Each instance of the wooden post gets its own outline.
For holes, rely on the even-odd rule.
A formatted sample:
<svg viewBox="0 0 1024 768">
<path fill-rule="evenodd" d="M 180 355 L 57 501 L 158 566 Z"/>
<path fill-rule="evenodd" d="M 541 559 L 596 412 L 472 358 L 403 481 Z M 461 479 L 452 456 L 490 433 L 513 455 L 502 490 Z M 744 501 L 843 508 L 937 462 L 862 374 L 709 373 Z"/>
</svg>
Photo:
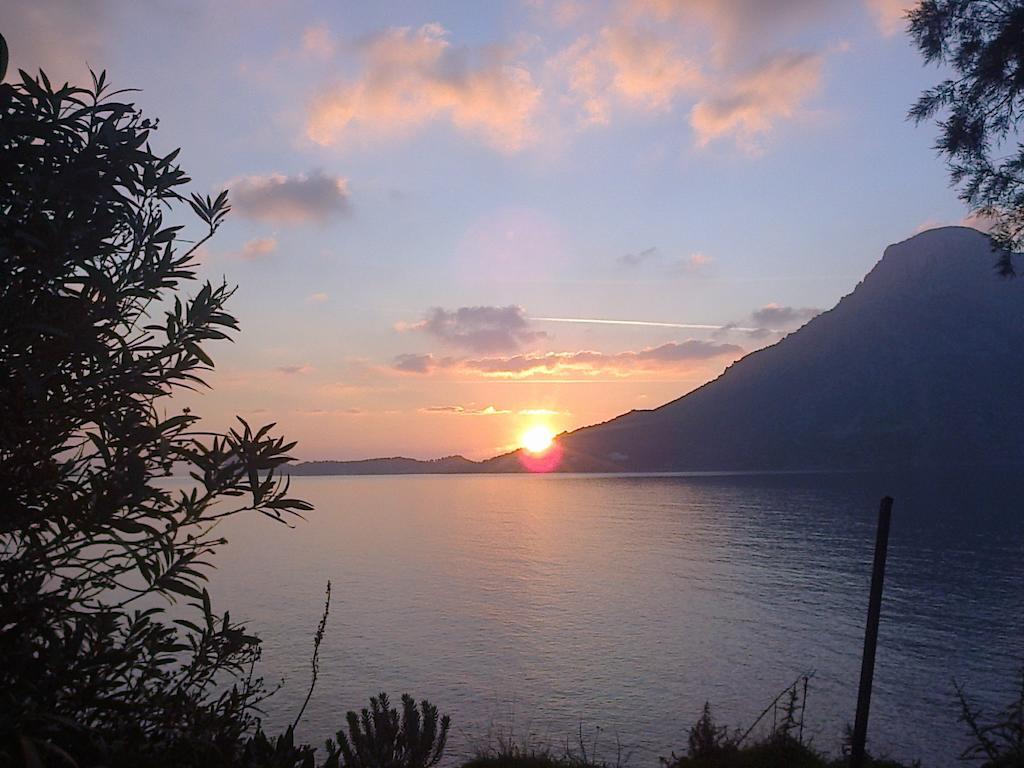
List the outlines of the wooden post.
<svg viewBox="0 0 1024 768">
<path fill-rule="evenodd" d="M 859 690 L 851 750 L 850 768 L 862 768 L 864 764 L 867 729 L 873 678 L 887 550 L 893 499 L 887 496 L 882 498 L 880 507 L 873 564 L 869 603 L 864 642 Z"/>
</svg>

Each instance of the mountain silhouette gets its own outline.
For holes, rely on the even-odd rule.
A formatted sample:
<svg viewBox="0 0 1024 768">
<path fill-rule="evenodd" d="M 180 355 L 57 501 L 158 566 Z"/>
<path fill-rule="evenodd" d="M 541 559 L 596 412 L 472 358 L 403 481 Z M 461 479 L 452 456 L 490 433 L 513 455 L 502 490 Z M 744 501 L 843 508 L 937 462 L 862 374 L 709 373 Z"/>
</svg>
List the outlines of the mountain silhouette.
<svg viewBox="0 0 1024 768">
<path fill-rule="evenodd" d="M 404 474 L 462 474 L 481 471 L 481 464 L 457 455 L 430 460 L 420 460 L 404 457 L 393 457 L 346 461 L 312 461 L 295 464 L 289 467 L 289 473 L 295 475 L 313 476 L 334 475 L 381 475 Z"/>
<path fill-rule="evenodd" d="M 963 226 L 928 230 L 886 249 L 883 257 L 847 297 L 777 343 L 741 358 L 713 381 L 656 409 L 629 412 L 609 421 L 558 436 L 561 458 L 555 472 L 621 472 L 893 469 L 903 467 L 987 467 L 1024 465 L 1024 279 L 1001 279 L 994 270 L 998 255 L 989 236 Z M 478 462 L 455 456 L 428 462 L 397 458 L 347 462 L 310 462 L 293 466 L 294 474 L 382 474 L 504 472 L 528 471 L 520 450 Z"/>
<path fill-rule="evenodd" d="M 949 227 L 927 231 L 887 248 L 882 259 L 847 297 L 774 345 L 745 356 L 708 384 L 654 410 L 629 412 L 610 421 L 561 435 L 559 440 L 563 453 L 559 471 L 845 470 L 921 466 L 1024 465 L 1024 280 L 1001 279 L 994 270 L 997 255 L 988 236 L 967 227 Z M 481 463 L 482 471 L 519 471 L 518 451 Z"/>
</svg>

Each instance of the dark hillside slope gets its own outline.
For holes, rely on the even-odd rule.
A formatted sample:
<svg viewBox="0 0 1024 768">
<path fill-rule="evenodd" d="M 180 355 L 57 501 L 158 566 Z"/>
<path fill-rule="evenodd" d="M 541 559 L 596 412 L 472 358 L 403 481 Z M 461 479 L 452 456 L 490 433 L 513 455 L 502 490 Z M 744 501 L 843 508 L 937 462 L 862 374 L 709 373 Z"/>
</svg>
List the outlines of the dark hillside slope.
<svg viewBox="0 0 1024 768">
<path fill-rule="evenodd" d="M 1024 279 L 1004 280 L 993 271 L 996 256 L 987 237 L 971 228 L 951 227 L 927 231 L 890 248 L 862 282 L 833 308 L 774 345 L 746 356 L 704 387 L 654 410 L 631 412 L 606 423 L 582 429 L 559 438 L 564 451 L 562 471 L 612 471 L 842 469 L 913 466 L 1024 464 Z M 511 471 L 519 467 L 514 453 L 484 462 L 483 471 Z"/>
</svg>

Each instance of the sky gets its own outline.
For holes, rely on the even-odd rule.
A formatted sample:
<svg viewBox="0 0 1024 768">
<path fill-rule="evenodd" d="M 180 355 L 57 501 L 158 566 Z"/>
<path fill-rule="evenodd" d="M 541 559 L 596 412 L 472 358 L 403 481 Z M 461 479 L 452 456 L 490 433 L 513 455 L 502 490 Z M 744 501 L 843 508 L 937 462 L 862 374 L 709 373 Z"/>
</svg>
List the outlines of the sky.
<svg viewBox="0 0 1024 768">
<path fill-rule="evenodd" d="M 161 151 L 182 147 L 180 161 L 201 194 L 229 188 L 234 210 L 201 254 L 201 277 L 239 286 L 230 304 L 243 329 L 234 342 L 214 345 L 210 391 L 178 400 L 222 428 L 238 415 L 255 424 L 276 422 L 304 460 L 402 455 L 425 459 L 458 453 L 477 460 L 514 448 L 537 426 L 559 432 L 664 404 L 711 380 L 742 355 L 776 341 L 852 290 L 888 246 L 932 226 L 962 223 L 965 213 L 933 148 L 936 129 L 906 121 L 908 107 L 942 72 L 924 65 L 904 31 L 905 0 L 537 0 L 405 2 L 8 0 L 0 8 L 0 28 L 10 44 L 12 65 L 85 85 L 89 67 L 103 70 L 161 125 L 152 142 Z"/>
</svg>

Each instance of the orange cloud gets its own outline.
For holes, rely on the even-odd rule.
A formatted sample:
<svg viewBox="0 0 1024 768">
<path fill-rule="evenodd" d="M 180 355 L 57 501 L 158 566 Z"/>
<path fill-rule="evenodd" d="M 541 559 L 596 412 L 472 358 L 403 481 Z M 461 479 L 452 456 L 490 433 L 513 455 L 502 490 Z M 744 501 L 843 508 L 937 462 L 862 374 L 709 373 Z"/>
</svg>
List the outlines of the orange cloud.
<svg viewBox="0 0 1024 768">
<path fill-rule="evenodd" d="M 702 270 L 711 265 L 715 259 L 701 252 L 694 252 L 680 262 L 679 267 L 681 270 L 693 272 Z"/>
<path fill-rule="evenodd" d="M 394 369 L 404 373 L 428 374 L 443 370 L 474 377 L 511 379 L 538 378 L 596 377 L 601 376 L 625 377 L 638 373 L 691 371 L 702 367 L 707 361 L 725 358 L 736 359 L 745 351 L 738 345 L 691 339 L 683 342 L 671 342 L 637 351 L 606 353 L 591 351 L 533 353 L 504 357 L 491 357 L 474 359 L 438 358 L 430 354 L 416 355 L 401 355 L 394 361 Z"/>
<path fill-rule="evenodd" d="M 497 409 L 491 405 L 481 408 L 466 407 L 459 405 L 450 405 L 446 406 L 435 406 L 420 408 L 418 412 L 430 414 L 440 414 L 466 416 L 480 416 L 507 415 L 513 413 L 509 410 Z"/>
<path fill-rule="evenodd" d="M 758 139 L 771 131 L 776 121 L 794 117 L 806 99 L 818 90 L 821 78 L 822 59 L 820 55 L 808 53 L 780 53 L 770 58 L 760 66 L 726 85 L 721 93 L 701 100 L 693 108 L 690 115 L 690 123 L 696 135 L 698 145 L 705 146 L 714 140 L 728 136 L 733 137 L 745 149 L 754 151 L 758 150 Z"/>
<path fill-rule="evenodd" d="M 879 30 L 886 36 L 893 36 L 903 31 L 907 25 L 906 13 L 918 4 L 912 0 L 866 0 L 867 7 L 874 17 Z"/>
<path fill-rule="evenodd" d="M 278 243 L 277 239 L 273 237 L 267 237 L 247 240 L 238 254 L 244 260 L 256 260 L 269 255 L 277 249 Z"/>
<path fill-rule="evenodd" d="M 527 69 L 508 61 L 507 51 L 492 48 L 472 52 L 452 48 L 444 28 L 434 22 L 414 31 L 407 27 L 391 29 L 373 38 L 362 47 L 364 69 L 358 78 L 326 89 L 315 97 L 309 111 L 306 129 L 308 138 L 321 145 L 335 145 L 355 135 L 363 139 L 411 132 L 433 121 L 446 120 L 461 131 L 476 135 L 496 149 L 517 152 L 533 140 L 532 117 L 539 104 L 540 92 Z"/>
<path fill-rule="evenodd" d="M 847 6 L 836 0 L 685 0 L 621 0 L 599 31 L 582 35 L 546 63 L 563 98 L 580 109 L 585 126 L 610 123 L 616 107 L 652 113 L 667 112 L 686 98 L 691 106 L 689 121 L 699 147 L 721 137 L 729 137 L 746 150 L 758 150 L 758 140 L 770 132 L 778 122 L 799 116 L 802 105 L 819 87 L 824 53 L 779 51 L 783 37 L 806 29 L 813 17 L 844 14 Z"/>
<path fill-rule="evenodd" d="M 337 51 L 337 44 L 329 28 L 325 24 L 321 23 L 306 28 L 303 33 L 302 40 L 302 51 L 309 56 L 320 59 L 331 59 Z"/>
<path fill-rule="evenodd" d="M 586 122 L 607 124 L 613 101 L 651 111 L 668 110 L 679 92 L 696 87 L 702 79 L 699 69 L 693 62 L 683 56 L 672 41 L 638 29 L 611 26 L 603 28 L 596 36 L 583 35 L 551 60 L 548 66 L 564 78 L 571 98 L 584 108 Z"/>
</svg>

